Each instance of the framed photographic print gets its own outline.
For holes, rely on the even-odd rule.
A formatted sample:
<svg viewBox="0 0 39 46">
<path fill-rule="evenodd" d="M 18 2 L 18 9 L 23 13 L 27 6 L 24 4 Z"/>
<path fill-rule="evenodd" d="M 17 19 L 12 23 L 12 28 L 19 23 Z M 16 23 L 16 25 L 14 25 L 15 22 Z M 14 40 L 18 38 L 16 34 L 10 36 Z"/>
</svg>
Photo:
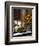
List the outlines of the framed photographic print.
<svg viewBox="0 0 39 46">
<path fill-rule="evenodd" d="M 6 2 L 5 3 L 5 43 L 6 45 L 11 44 L 16 44 L 29 43 L 34 43 L 38 42 L 38 4 L 37 3 L 33 3 L 21 2 L 12 2 L 14 1 L 10 2 L 12 1 L 8 1 Z"/>
</svg>

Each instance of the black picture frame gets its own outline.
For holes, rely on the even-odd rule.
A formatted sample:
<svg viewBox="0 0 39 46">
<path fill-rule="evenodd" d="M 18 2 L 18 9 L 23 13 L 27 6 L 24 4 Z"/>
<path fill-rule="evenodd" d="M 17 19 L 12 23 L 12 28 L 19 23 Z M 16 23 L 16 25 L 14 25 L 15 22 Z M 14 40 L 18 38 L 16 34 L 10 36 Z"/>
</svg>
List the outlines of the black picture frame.
<svg viewBox="0 0 39 46">
<path fill-rule="evenodd" d="M 8 45 L 15 44 L 19 44 L 32 43 L 37 43 L 38 41 L 38 3 L 34 3 L 24 2 L 16 2 L 10 1 L 6 1 L 5 4 L 5 44 Z M 34 6 L 35 4 L 36 8 L 36 40 L 26 41 L 14 42 L 9 42 L 10 39 L 9 38 L 10 34 L 9 36 L 9 10 L 10 12 L 9 7 L 11 4 L 12 6 L 14 2 L 16 4 L 20 4 L 27 5 L 25 4 Z"/>
</svg>

